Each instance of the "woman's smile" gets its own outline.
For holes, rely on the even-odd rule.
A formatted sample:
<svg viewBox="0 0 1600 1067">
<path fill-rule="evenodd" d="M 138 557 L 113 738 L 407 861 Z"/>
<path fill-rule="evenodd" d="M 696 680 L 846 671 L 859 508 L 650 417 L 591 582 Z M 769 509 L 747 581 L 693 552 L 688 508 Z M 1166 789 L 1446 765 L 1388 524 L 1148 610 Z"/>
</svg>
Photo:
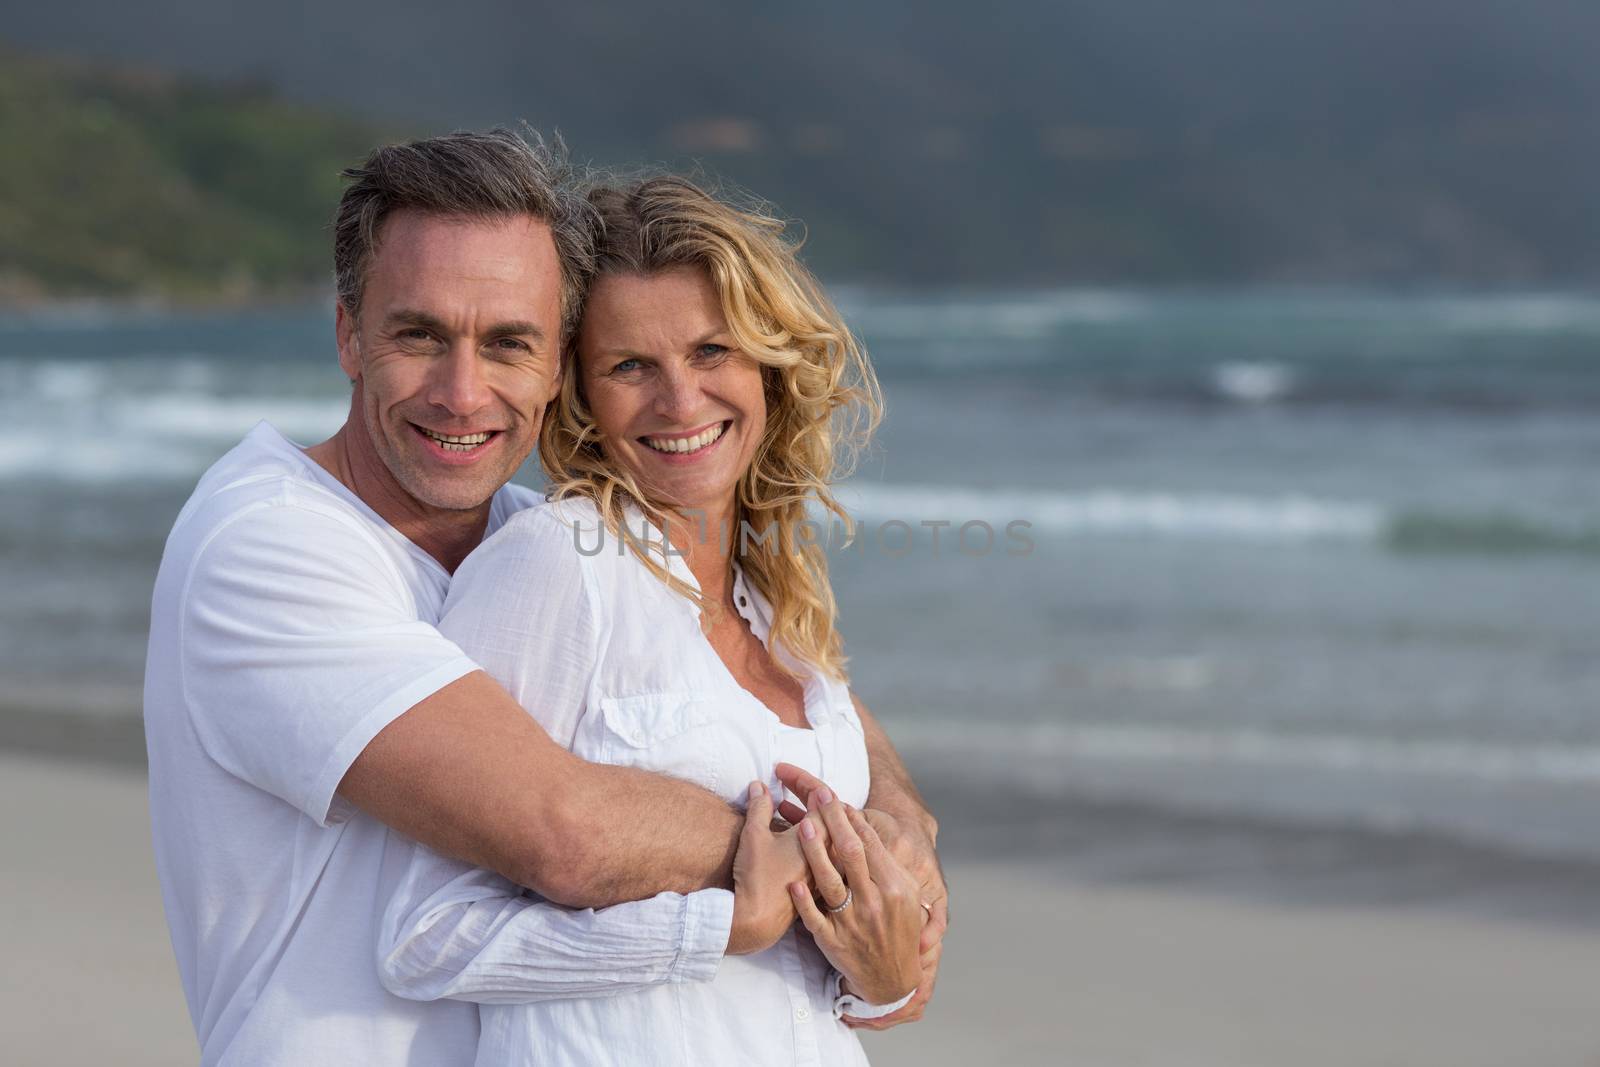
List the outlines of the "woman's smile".
<svg viewBox="0 0 1600 1067">
<path fill-rule="evenodd" d="M 733 420 L 723 420 L 702 428 L 680 433 L 666 433 L 641 436 L 638 440 L 658 455 L 662 462 L 677 463 L 692 463 L 708 456 L 722 440 L 726 432 L 733 424 Z"/>
</svg>

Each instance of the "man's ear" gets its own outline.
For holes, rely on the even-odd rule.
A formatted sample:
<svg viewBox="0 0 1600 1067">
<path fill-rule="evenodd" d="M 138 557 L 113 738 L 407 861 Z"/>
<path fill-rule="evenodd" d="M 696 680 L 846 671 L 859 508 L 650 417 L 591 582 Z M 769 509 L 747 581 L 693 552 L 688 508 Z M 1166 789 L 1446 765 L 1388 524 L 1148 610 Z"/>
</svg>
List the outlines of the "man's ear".
<svg viewBox="0 0 1600 1067">
<path fill-rule="evenodd" d="M 359 378 L 361 369 L 356 315 L 341 301 L 336 305 L 336 339 L 339 355 L 339 364 L 345 375 L 353 382 Z"/>
</svg>

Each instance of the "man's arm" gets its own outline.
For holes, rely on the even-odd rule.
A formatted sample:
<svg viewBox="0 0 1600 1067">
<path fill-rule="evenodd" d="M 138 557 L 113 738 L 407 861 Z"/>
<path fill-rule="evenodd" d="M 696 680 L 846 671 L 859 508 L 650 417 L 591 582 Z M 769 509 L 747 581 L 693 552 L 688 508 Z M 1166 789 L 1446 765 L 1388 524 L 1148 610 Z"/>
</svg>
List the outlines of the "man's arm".
<svg viewBox="0 0 1600 1067">
<path fill-rule="evenodd" d="M 806 867 L 794 832 L 776 835 L 771 831 L 772 801 L 764 787 L 751 791 L 734 876 L 735 894 L 713 888 L 685 895 L 669 893 L 599 909 L 573 909 L 544 901 L 495 873 L 448 859 L 396 834 L 388 837 L 383 865 L 401 873 L 380 921 L 377 957 L 379 979 L 391 993 L 413 1000 L 455 999 L 483 1003 L 527 1003 L 545 1000 L 627 994 L 664 984 L 711 980 L 724 955 L 762 951 L 783 936 L 794 920 L 788 887 Z"/>
<path fill-rule="evenodd" d="M 722 800 L 688 783 L 620 768 L 592 766 L 573 756 L 484 671 L 516 650 L 468 658 L 460 644 L 423 620 L 365 525 L 326 507 L 282 501 L 244 508 L 189 535 L 173 563 L 181 592 L 163 610 L 176 612 L 177 664 L 188 718 L 206 754 L 228 773 L 283 800 L 323 826 L 353 804 L 436 850 L 482 864 L 563 904 L 594 906 L 675 891 L 728 886 L 740 816 Z M 558 587 L 546 558 L 529 558 L 520 570 L 483 575 L 484 596 L 538 628 L 529 647 L 549 651 L 591 641 L 596 624 L 581 617 L 589 601 L 581 586 Z M 524 684 L 531 704 L 547 694 L 552 672 L 530 664 Z M 583 672 L 568 669 L 563 700 L 583 690 Z M 571 557 L 570 533 L 547 538 Z"/>
<path fill-rule="evenodd" d="M 743 817 L 722 799 L 689 782 L 633 769 L 589 763 L 561 748 L 500 686 L 480 670 L 457 680 L 411 708 L 379 732 L 354 761 L 337 789 L 340 795 L 381 822 L 441 853 L 497 872 L 551 900 L 574 907 L 600 907 L 659 894 L 728 887 Z"/>
<path fill-rule="evenodd" d="M 866 737 L 872 781 L 867 806 L 888 814 L 902 827 L 916 828 L 904 837 L 912 839 L 900 848 L 897 856 L 918 878 L 929 915 L 921 939 L 923 974 L 915 998 L 898 1012 L 873 1020 L 863 1020 L 852 1023 L 856 1028 L 880 1030 L 921 1019 L 933 993 L 942 954 L 942 942 L 949 923 L 948 889 L 936 849 L 938 825 L 885 732 L 854 692 L 851 696 Z"/>
<path fill-rule="evenodd" d="M 851 697 L 864 731 L 871 778 L 867 807 L 889 813 L 899 822 L 916 828 L 926 837 L 930 847 L 937 843 L 938 825 L 888 736 L 858 697 L 852 692 Z"/>
</svg>

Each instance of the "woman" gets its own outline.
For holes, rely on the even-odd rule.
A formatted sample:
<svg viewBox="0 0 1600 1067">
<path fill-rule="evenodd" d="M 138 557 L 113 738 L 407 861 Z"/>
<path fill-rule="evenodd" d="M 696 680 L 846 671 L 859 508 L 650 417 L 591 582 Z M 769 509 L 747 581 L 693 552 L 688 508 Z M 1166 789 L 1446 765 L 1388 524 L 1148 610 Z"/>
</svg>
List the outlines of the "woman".
<svg viewBox="0 0 1600 1067">
<path fill-rule="evenodd" d="M 781 236 L 780 223 L 724 205 L 682 179 L 663 178 L 591 194 L 602 225 L 595 277 L 560 397 L 545 417 L 539 446 L 552 500 L 513 518 L 457 571 L 441 628 L 537 715 L 552 737 L 582 757 L 680 775 L 748 807 L 731 902 L 718 889 L 582 914 L 594 925 L 547 923 L 513 884 L 414 848 L 401 896 L 386 910 L 379 968 L 391 989 L 406 996 L 451 996 L 483 1002 L 479 1063 L 760 1064 L 865 1063 L 859 1044 L 838 1016 L 884 1014 L 915 992 L 922 913 L 913 879 L 895 863 L 858 811 L 869 789 L 865 742 L 848 689 L 823 548 L 802 532 L 810 504 L 844 516 L 828 489 L 846 455 L 867 436 L 878 415 L 877 386 L 862 351 Z M 731 927 L 725 960 L 687 964 L 650 911 L 677 902 Z M 829 783 L 797 828 L 777 836 L 768 829 L 777 762 L 797 764 Z M 805 927 L 765 932 L 750 925 L 772 893 L 788 892 Z M 816 899 L 776 844 L 796 841 L 816 884 Z"/>
</svg>

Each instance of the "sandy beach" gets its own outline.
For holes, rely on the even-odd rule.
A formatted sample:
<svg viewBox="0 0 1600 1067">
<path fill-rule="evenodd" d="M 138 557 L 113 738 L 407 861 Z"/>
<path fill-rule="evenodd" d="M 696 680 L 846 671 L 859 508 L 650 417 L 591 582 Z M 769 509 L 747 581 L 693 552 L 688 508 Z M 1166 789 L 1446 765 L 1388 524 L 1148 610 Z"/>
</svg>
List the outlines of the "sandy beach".
<svg viewBox="0 0 1600 1067">
<path fill-rule="evenodd" d="M 925 1022 L 868 1038 L 874 1064 L 1260 1065 L 1482 1065 L 1486 1067 L 1591 1067 L 1600 1062 L 1600 1020 L 1593 981 L 1600 970 L 1600 931 L 1401 911 L 1276 906 L 1149 889 L 1068 887 L 1037 871 L 1012 864 L 965 862 L 951 866 L 956 915 L 937 996 Z M 11 814 L 3 886 L 0 1027 L 9 1064 L 172 1065 L 198 1059 L 164 928 L 148 841 L 144 777 L 136 770 L 10 754 L 0 756 L 0 801 Z"/>
</svg>

